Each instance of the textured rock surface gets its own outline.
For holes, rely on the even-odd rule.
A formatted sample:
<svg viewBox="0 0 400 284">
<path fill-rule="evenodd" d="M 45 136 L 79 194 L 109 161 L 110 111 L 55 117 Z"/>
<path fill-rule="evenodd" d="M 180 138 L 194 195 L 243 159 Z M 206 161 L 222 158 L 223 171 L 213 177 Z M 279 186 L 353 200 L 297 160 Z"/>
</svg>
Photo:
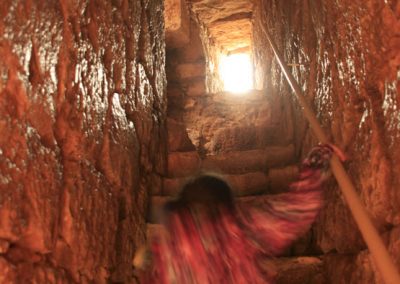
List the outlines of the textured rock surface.
<svg viewBox="0 0 400 284">
<path fill-rule="evenodd" d="M 251 14 L 252 12 L 253 4 L 251 0 L 194 0 L 190 1 L 192 11 L 196 13 L 200 21 L 206 25 L 209 26 L 216 22 L 224 20 L 233 19 L 238 16 L 236 15 Z"/>
<path fill-rule="evenodd" d="M 264 172 L 250 172 L 245 174 L 233 175 L 220 175 L 227 181 L 231 187 L 235 196 L 243 196 L 263 193 L 267 191 L 270 187 L 269 180 L 269 176 Z M 177 196 L 184 184 L 188 181 L 188 177 L 181 178 L 163 178 L 163 195 L 170 196 Z"/>
<path fill-rule="evenodd" d="M 329 283 L 349 284 L 364 283 L 384 283 L 380 277 L 373 263 L 371 255 L 366 251 L 361 251 L 360 253 L 352 255 L 353 254 L 343 255 L 338 254 L 326 255 L 324 258 L 324 268 L 323 268 L 325 276 L 330 281 Z"/>
<path fill-rule="evenodd" d="M 298 166 L 286 166 L 288 167 L 280 168 L 274 168 L 269 170 L 269 186 L 271 190 L 275 190 L 276 193 L 285 191 L 288 187 L 290 183 L 296 180 L 298 176 Z"/>
<path fill-rule="evenodd" d="M 245 151 L 235 151 L 214 155 L 207 156 L 204 160 L 202 167 L 206 169 L 223 173 L 236 174 L 241 174 L 254 171 L 256 170 L 266 172 L 271 168 L 287 165 L 292 162 L 294 154 L 294 147 L 291 145 L 284 147 L 271 147 L 263 149 L 257 149 Z"/>
<path fill-rule="evenodd" d="M 168 141 L 168 152 L 183 151 L 181 152 L 188 151 L 193 151 L 196 149 L 195 148 L 188 136 L 186 129 L 186 125 L 181 122 L 178 122 L 173 119 L 169 118 L 167 121 Z"/>
<path fill-rule="evenodd" d="M 164 12 L 165 24 L 165 32 L 166 44 L 170 47 L 178 47 L 183 46 L 189 42 L 190 38 L 190 23 L 189 12 L 185 0 L 168 0 L 164 1 L 165 8 Z"/>
<path fill-rule="evenodd" d="M 239 151 L 255 149 L 261 149 L 269 145 L 288 145 L 292 140 L 292 129 L 285 120 L 285 107 L 282 100 L 279 100 L 274 94 L 254 91 L 242 96 L 236 96 L 228 93 L 206 94 L 200 97 L 186 97 L 183 101 L 184 106 L 183 119 L 188 131 L 188 134 L 193 143 L 203 155 L 212 155 L 232 151 Z"/>
<path fill-rule="evenodd" d="M 201 166 L 201 160 L 199 156 L 197 151 L 193 151 L 189 152 L 173 152 L 168 154 L 168 177 L 181 177 L 193 175 L 199 171 Z"/>
<path fill-rule="evenodd" d="M 145 239 L 145 215 L 150 176 L 164 173 L 166 161 L 164 156 L 166 136 L 164 132 L 165 108 L 164 34 L 162 1 L 5 1 L 0 4 L 0 146 L 0 283 L 80 283 L 133 282 L 131 259 L 137 246 Z"/>
<path fill-rule="evenodd" d="M 199 1 L 191 1 L 191 9 L 197 17 L 200 23 L 204 25 L 208 31 L 213 43 L 216 44 L 216 48 L 220 48 L 224 50 L 234 50 L 242 47 L 251 45 L 251 19 L 253 4 L 251 0 L 227 0 L 223 1 L 217 0 L 201 0 Z"/>
<path fill-rule="evenodd" d="M 323 284 L 327 283 L 324 277 L 323 272 L 323 263 L 321 259 L 314 257 L 300 257 L 296 258 L 282 258 L 271 260 L 265 260 L 260 262 L 260 266 L 271 270 L 271 267 L 275 267 L 276 275 L 276 283 L 281 284 L 305 284 L 303 283 L 312 284 Z"/>
<path fill-rule="evenodd" d="M 399 68 L 400 64 L 400 3 L 396 1 L 368 1 L 363 5 L 350 1 L 290 1 L 256 0 L 254 36 L 257 82 L 258 87 L 275 89 L 285 96 L 290 93 L 270 49 L 266 40 L 260 29 L 260 25 L 267 25 L 287 63 L 300 64 L 291 68 L 292 72 L 299 82 L 308 99 L 312 102 L 324 127 L 331 136 L 332 141 L 346 152 L 350 159 L 346 165 L 358 189 L 362 200 L 380 231 L 393 236 L 393 227 L 399 224 L 399 189 L 400 156 L 399 152 L 400 132 Z M 326 206 L 314 231 L 316 243 L 324 252 L 335 251 L 342 253 L 352 253 L 355 257 L 347 257 L 339 254 L 334 257 L 325 259 L 329 279 L 333 283 L 379 283 L 369 262 L 368 252 L 359 253 L 365 247 L 345 203 L 337 187 L 333 185 L 328 190 Z M 297 103 L 293 100 L 296 152 L 305 152 L 316 142 L 307 127 Z M 388 243 L 396 260 L 400 259 L 398 242 L 391 238 Z"/>
</svg>

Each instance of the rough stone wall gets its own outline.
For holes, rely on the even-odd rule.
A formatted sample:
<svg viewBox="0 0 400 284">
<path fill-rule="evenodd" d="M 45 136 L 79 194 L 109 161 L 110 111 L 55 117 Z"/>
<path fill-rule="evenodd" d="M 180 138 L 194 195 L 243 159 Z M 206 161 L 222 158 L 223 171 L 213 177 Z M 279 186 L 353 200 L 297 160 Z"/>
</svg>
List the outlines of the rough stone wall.
<svg viewBox="0 0 400 284">
<path fill-rule="evenodd" d="M 208 52 L 214 48 L 205 36 L 205 31 L 192 19 L 189 43 L 178 48 L 170 48 L 167 44 L 168 110 L 168 168 L 167 177 L 164 181 L 164 187 L 162 192 L 158 192 L 154 195 L 176 195 L 182 183 L 186 178 L 203 170 L 209 170 L 224 174 L 233 180 L 235 174 L 242 175 L 242 192 L 237 195 L 248 195 L 260 190 L 259 184 L 249 191 L 244 188 L 252 188 L 243 181 L 249 177 L 244 174 L 263 172 L 260 179 L 265 186 L 262 191 L 268 191 L 266 177 L 270 168 L 287 166 L 293 159 L 293 140 L 290 112 L 286 111 L 283 100 L 277 94 L 261 91 L 251 91 L 247 95 L 239 96 L 223 92 L 215 93 L 209 93 L 206 87 L 206 66 L 213 58 Z"/>
<path fill-rule="evenodd" d="M 213 171 L 225 176 L 233 187 L 237 196 L 250 195 L 263 192 L 282 189 L 296 172 L 296 168 L 292 164 L 294 151 L 291 118 L 291 113 L 285 109 L 285 104 L 281 97 L 273 93 L 261 91 L 251 91 L 247 95 L 237 96 L 227 93 L 209 93 L 206 87 L 206 65 L 213 59 L 210 53 L 215 46 L 212 46 L 204 30 L 198 25 L 197 21 L 192 20 L 190 24 L 190 41 L 176 49 L 176 44 L 167 45 L 168 109 L 167 113 L 168 147 L 168 170 L 161 190 L 153 192 L 152 209 L 149 216 L 149 222 L 155 222 L 157 211 L 166 197 L 176 196 L 187 178 L 204 170 Z"/>
<path fill-rule="evenodd" d="M 181 171 L 187 171 L 187 175 L 194 173 L 199 169 L 200 158 L 195 146 L 188 136 L 188 126 L 185 121 L 184 114 L 188 103 L 196 97 L 203 96 L 206 92 L 205 76 L 206 62 L 203 49 L 203 45 L 200 36 L 200 31 L 198 25 L 192 20 L 190 20 L 190 27 L 189 42 L 185 45 L 178 48 L 170 48 L 167 44 L 167 70 L 168 86 L 167 90 L 168 100 L 167 122 L 168 140 L 168 151 L 169 155 L 167 176 L 164 180 L 163 185 L 164 185 L 162 195 L 168 195 L 173 187 L 175 193 L 180 189 L 180 185 L 170 181 L 167 177 L 174 177 L 169 174 L 176 168 Z M 183 165 L 175 164 L 172 157 L 180 154 L 186 157 L 189 164 Z"/>
<path fill-rule="evenodd" d="M 200 35 L 202 39 L 202 43 L 205 55 L 206 60 L 205 71 L 205 77 L 206 89 L 207 93 L 215 93 L 219 92 L 223 90 L 223 83 L 218 71 L 219 71 L 219 58 L 222 52 L 220 48 L 216 43 L 211 37 L 209 31 L 203 23 L 200 28 Z"/>
<path fill-rule="evenodd" d="M 307 97 L 317 112 L 318 117 L 333 142 L 346 152 L 349 158 L 346 166 L 357 187 L 363 203 L 369 212 L 387 244 L 399 268 L 400 258 L 398 238 L 399 230 L 399 200 L 400 148 L 400 97 L 399 93 L 400 51 L 400 3 L 396 1 L 385 1 L 373 0 L 360 3 L 356 1 L 316 1 L 294 0 L 290 1 L 256 0 L 254 28 L 255 58 L 257 58 L 258 84 L 264 87 L 281 90 L 282 95 L 288 95 L 288 89 L 266 40 L 260 29 L 260 25 L 267 25 L 286 61 L 294 65 L 292 71 Z M 314 230 L 315 247 L 322 252 L 334 254 L 325 258 L 326 275 L 332 283 L 381 283 L 380 277 L 375 270 L 370 255 L 363 242 L 337 186 L 333 185 L 327 191 L 327 203 Z M 293 100 L 295 139 L 298 153 L 307 151 L 316 141 L 306 124 L 295 99 Z"/>
<path fill-rule="evenodd" d="M 159 0 L 132 1 L 128 0 L 111 1 L 103 0 L 60 1 L 42 0 L 23 1 L 3 0 L 0 7 L 0 283 L 108 283 L 107 281 L 133 283 L 131 260 L 137 246 L 145 239 L 145 214 L 149 188 L 156 185 L 165 169 L 165 83 L 163 2 Z"/>
<path fill-rule="evenodd" d="M 166 45 L 170 48 L 178 48 L 188 44 L 189 40 L 190 30 L 190 25 L 189 14 L 187 6 L 185 0 L 165 0 L 164 3 L 165 35 L 166 41 Z"/>
</svg>

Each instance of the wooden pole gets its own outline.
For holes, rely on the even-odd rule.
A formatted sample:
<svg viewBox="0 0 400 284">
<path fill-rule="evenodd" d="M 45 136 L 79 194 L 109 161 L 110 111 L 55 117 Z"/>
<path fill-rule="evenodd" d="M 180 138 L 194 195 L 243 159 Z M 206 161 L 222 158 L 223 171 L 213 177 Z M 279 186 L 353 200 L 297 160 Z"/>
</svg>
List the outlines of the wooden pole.
<svg viewBox="0 0 400 284">
<path fill-rule="evenodd" d="M 332 171 L 335 176 L 354 218 L 369 249 L 374 258 L 377 267 L 386 284 L 400 284 L 400 276 L 397 269 L 388 252 L 380 236 L 371 221 L 366 210 L 363 206 L 359 197 L 351 180 L 338 157 L 334 155 L 330 163 Z M 296 95 L 303 110 L 305 116 L 319 141 L 323 143 L 328 143 L 329 141 L 317 119 L 316 115 L 307 102 L 298 84 L 285 64 L 281 56 L 266 27 L 262 26 L 264 32 L 270 44 L 283 73 L 292 89 Z"/>
</svg>

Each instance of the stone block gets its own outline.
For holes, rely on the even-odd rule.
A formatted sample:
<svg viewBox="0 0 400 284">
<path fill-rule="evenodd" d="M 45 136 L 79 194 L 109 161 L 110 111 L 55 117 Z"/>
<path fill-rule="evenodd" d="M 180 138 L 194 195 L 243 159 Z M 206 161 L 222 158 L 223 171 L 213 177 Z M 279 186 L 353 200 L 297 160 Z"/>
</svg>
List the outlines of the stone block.
<svg viewBox="0 0 400 284">
<path fill-rule="evenodd" d="M 298 166 L 293 165 L 282 168 L 276 168 L 270 169 L 268 173 L 269 181 L 269 185 L 270 185 L 269 189 L 271 193 L 278 193 L 287 191 L 290 183 L 296 180 L 299 171 Z"/>
<path fill-rule="evenodd" d="M 247 48 L 251 46 L 252 28 L 251 18 L 249 14 L 248 16 L 240 19 L 228 21 L 220 21 L 211 25 L 209 29 L 209 33 L 220 49 L 234 51 Z"/>
<path fill-rule="evenodd" d="M 251 173 L 232 175 L 221 175 L 221 178 L 225 180 L 230 185 L 232 189 L 232 193 L 236 196 L 246 196 L 254 194 L 259 194 L 264 192 L 267 190 L 269 182 L 268 181 L 268 177 L 265 173 L 261 172 L 255 172 Z M 182 178 L 163 178 L 163 195 L 170 196 L 177 196 L 182 188 L 190 177 L 186 177 Z"/>
<path fill-rule="evenodd" d="M 169 83 L 167 89 L 167 94 L 168 98 L 174 97 L 175 98 L 179 98 L 183 97 L 184 93 L 183 91 L 178 84 Z"/>
<path fill-rule="evenodd" d="M 204 159 L 202 167 L 207 170 L 232 174 L 245 173 L 259 171 L 266 171 L 272 167 L 283 166 L 287 165 L 293 161 L 294 153 L 294 148 L 292 144 L 288 146 L 280 147 L 268 147 L 264 149 L 241 151 L 236 151 L 208 156 Z"/>
<path fill-rule="evenodd" d="M 156 174 L 153 174 L 149 175 L 149 181 L 147 181 L 147 183 L 149 186 L 151 195 L 161 195 L 163 186 L 163 180 L 161 176 Z"/>
<path fill-rule="evenodd" d="M 165 35 L 167 48 L 176 48 L 181 47 L 185 45 L 189 42 L 190 38 L 190 20 L 189 13 L 188 9 L 186 5 L 186 1 L 182 0 L 165 0 L 164 5 Z"/>
<path fill-rule="evenodd" d="M 203 45 L 200 38 L 199 31 L 196 24 L 192 22 L 191 29 L 190 40 L 188 44 L 181 48 L 179 50 L 178 58 L 179 62 L 185 62 L 187 63 L 192 62 L 205 62 L 204 54 Z"/>
<path fill-rule="evenodd" d="M 195 150 L 195 146 L 194 146 L 189 138 L 184 124 L 168 117 L 167 122 L 168 144 L 168 151 L 171 152 L 181 151 L 185 152 L 186 151 L 193 151 Z"/>
<path fill-rule="evenodd" d="M 187 96 L 192 96 L 196 97 L 197 96 L 201 96 L 205 94 L 206 92 L 205 79 L 206 78 L 202 77 L 194 80 L 192 80 L 186 83 L 184 83 L 185 89 L 186 89 L 185 92 Z"/>
<path fill-rule="evenodd" d="M 355 254 L 329 254 L 324 256 L 323 261 L 323 272 L 326 277 L 327 283 L 336 283 L 340 284 L 355 283 L 370 283 L 383 284 L 383 282 L 369 252 L 365 250 Z"/>
<path fill-rule="evenodd" d="M 185 178 L 164 178 L 163 181 L 163 195 L 170 196 L 178 196 L 181 189 L 186 182 L 187 180 L 186 176 Z"/>
<path fill-rule="evenodd" d="M 268 259 L 269 258 L 264 259 L 259 262 L 259 266 L 262 270 L 266 271 L 270 271 L 275 270 L 276 278 L 276 283 L 283 284 L 305 284 L 303 283 L 312 284 L 339 283 L 340 282 L 326 282 L 323 273 L 323 263 L 321 259 L 317 257 L 296 257 L 284 258 L 280 257 L 282 258 Z"/>
<path fill-rule="evenodd" d="M 200 170 L 201 162 L 199 155 L 195 150 L 191 152 L 173 152 L 168 154 L 168 177 L 182 177 L 189 176 L 194 174 Z"/>
<path fill-rule="evenodd" d="M 245 196 L 263 193 L 267 190 L 268 186 L 268 176 L 263 172 L 254 172 L 252 173 L 241 174 L 235 175 L 227 175 L 223 176 L 227 181 L 231 187 L 234 195 L 237 196 Z"/>
<path fill-rule="evenodd" d="M 253 124 L 247 125 L 243 123 L 240 125 L 234 125 L 217 129 L 209 132 L 211 136 L 209 138 L 210 142 L 205 145 L 206 149 L 213 153 L 221 151 L 237 151 L 263 148 L 269 146 L 288 145 L 280 142 L 276 137 L 277 127 L 265 125 L 257 125 Z"/>
<path fill-rule="evenodd" d="M 179 64 L 176 68 L 175 72 L 176 70 L 177 77 L 181 80 L 186 80 L 195 78 L 200 77 L 204 77 L 205 75 L 205 64 L 201 62 L 202 63 L 187 63 Z"/>
</svg>

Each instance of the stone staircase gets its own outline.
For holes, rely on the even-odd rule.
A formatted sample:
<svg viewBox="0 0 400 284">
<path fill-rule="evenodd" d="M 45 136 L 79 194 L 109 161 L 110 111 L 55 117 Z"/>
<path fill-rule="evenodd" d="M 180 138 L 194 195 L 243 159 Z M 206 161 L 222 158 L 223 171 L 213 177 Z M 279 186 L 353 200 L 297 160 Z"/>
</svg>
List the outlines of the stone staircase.
<svg viewBox="0 0 400 284">
<path fill-rule="evenodd" d="M 187 179 L 200 171 L 214 172 L 223 176 L 231 186 L 236 198 L 256 198 L 261 195 L 283 192 L 287 189 L 288 184 L 296 178 L 297 168 L 291 130 L 287 125 L 281 108 L 282 102 L 274 96 L 268 96 L 263 92 L 255 91 L 243 97 L 236 97 L 223 93 L 192 98 L 182 98 L 175 104 L 169 104 L 168 132 L 168 139 L 169 147 L 167 176 L 163 178 L 161 189 L 157 189 L 151 199 L 148 217 L 148 235 L 155 230 L 162 230 L 161 225 L 157 224 L 164 204 L 178 195 L 180 189 Z M 277 272 L 278 283 L 320 283 L 318 274 L 322 265 L 321 259 L 313 257 L 290 257 L 277 259 L 272 261 Z M 271 267 L 271 259 L 268 265 L 261 261 L 260 266 Z M 289 278 L 286 271 L 291 271 Z"/>
<path fill-rule="evenodd" d="M 289 256 L 272 259 L 261 260 L 258 265 L 261 269 L 271 271 L 271 268 L 276 274 L 276 284 L 318 284 L 327 283 L 322 272 L 323 268 L 323 258 L 312 256 Z M 163 226 L 158 223 L 161 209 L 165 203 L 178 193 L 177 189 L 184 181 L 184 179 L 174 178 L 176 179 L 166 179 L 174 182 L 169 184 L 170 188 L 167 195 L 161 196 L 153 196 L 151 199 L 151 209 L 149 215 L 147 227 L 147 233 L 149 237 L 156 231 L 163 230 Z M 293 166 L 288 166 L 284 168 L 277 168 L 270 171 L 269 174 L 263 174 L 264 179 L 262 183 L 268 188 L 272 188 L 272 191 L 280 192 L 282 187 L 285 187 L 295 176 L 297 167 Z M 240 175 L 230 175 L 226 178 L 234 188 L 239 189 L 243 183 L 246 183 L 246 179 L 242 179 L 242 176 L 247 176 L 253 185 L 255 180 L 263 180 L 256 175 L 263 173 L 249 173 Z M 253 187 L 246 184 L 247 188 L 237 192 L 235 192 L 237 199 L 244 198 L 256 198 L 261 194 L 262 188 L 259 192 L 260 187 L 257 184 Z M 296 248 L 288 250 L 288 254 Z"/>
<path fill-rule="evenodd" d="M 204 168 L 200 166 L 200 170 L 204 170 L 219 173 L 230 185 L 236 198 L 252 196 L 256 197 L 261 194 L 281 192 L 296 176 L 297 172 L 297 166 L 291 165 L 280 168 L 273 168 L 268 172 L 264 172 L 260 170 L 259 164 L 253 162 L 254 169 L 240 159 L 234 162 L 235 166 L 229 163 L 223 164 L 220 159 L 220 163 L 212 164 L 209 160 Z M 181 188 L 191 175 L 190 174 L 180 177 L 167 177 L 163 178 L 161 195 L 152 195 L 151 198 L 148 219 L 149 223 L 157 223 L 158 217 L 164 204 L 178 195 Z M 247 170 L 249 171 L 242 170 L 241 173 L 236 173 L 238 168 Z M 263 160 L 257 157 L 260 162 L 265 163 Z M 243 165 L 239 164 L 241 160 Z M 214 170 L 218 167 L 218 171 Z M 197 170 L 192 173 L 195 174 Z"/>
</svg>

